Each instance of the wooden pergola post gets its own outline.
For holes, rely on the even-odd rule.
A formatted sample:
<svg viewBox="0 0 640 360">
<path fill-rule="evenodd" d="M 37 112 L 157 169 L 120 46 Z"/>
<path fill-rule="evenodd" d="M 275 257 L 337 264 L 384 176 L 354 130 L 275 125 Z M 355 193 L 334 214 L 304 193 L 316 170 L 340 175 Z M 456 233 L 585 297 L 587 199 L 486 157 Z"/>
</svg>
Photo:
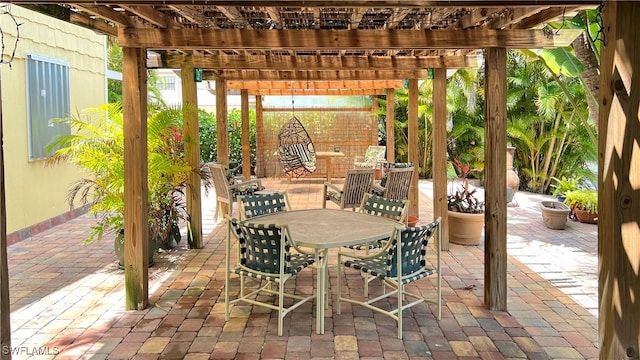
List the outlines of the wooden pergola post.
<svg viewBox="0 0 640 360">
<path fill-rule="evenodd" d="M 506 48 L 486 48 L 485 53 L 485 105 L 485 149 L 484 153 L 485 173 L 485 255 L 484 259 L 485 269 L 485 304 L 489 310 L 507 311 L 507 247 L 506 224 L 507 220 L 506 197 L 506 100 L 507 83 L 506 78 Z"/>
<path fill-rule="evenodd" d="M 11 360 L 11 351 L 7 354 L 1 349 L 11 349 L 10 298 L 8 268 L 8 258 L 7 249 L 8 243 L 6 229 L 6 205 L 4 167 L 4 140 L 2 105 L 1 87 L 2 83 L 0 79 L 0 359 Z"/>
<path fill-rule="evenodd" d="M 148 244 L 148 183 L 147 117 L 146 49 L 124 47 L 123 52 L 123 109 L 124 131 L 124 170 L 125 174 L 124 191 L 124 218 L 125 230 L 124 241 L 125 301 L 127 310 L 137 310 L 145 308 L 148 304 L 148 254 L 150 250 Z"/>
<path fill-rule="evenodd" d="M 386 105 L 387 103 L 386 112 L 386 153 L 387 161 L 391 163 L 395 162 L 395 113 L 394 109 L 395 101 L 394 97 L 395 93 L 395 89 L 391 88 L 386 88 Z"/>
<path fill-rule="evenodd" d="M 184 150 L 186 162 L 194 169 L 198 169 L 201 163 L 200 152 L 200 144 L 198 116 L 197 86 L 193 67 L 183 67 L 181 70 L 182 94 L 182 102 L 184 140 Z M 201 180 L 197 173 L 191 171 L 186 188 L 186 208 L 189 215 L 188 232 L 188 239 L 189 247 L 195 249 L 203 248 L 202 239 L 202 213 L 201 190 Z"/>
<path fill-rule="evenodd" d="M 640 3 L 629 1 L 607 1 L 603 9 L 603 30 L 600 75 L 599 159 L 598 186 L 599 192 L 598 227 L 599 277 L 599 317 L 600 359 L 640 359 L 640 162 L 640 121 L 639 117 L 640 97 L 640 80 L 638 76 L 640 69 L 640 50 L 638 46 L 640 30 Z"/>
<path fill-rule="evenodd" d="M 446 69 L 442 68 L 434 68 L 433 95 L 432 151 L 433 175 L 433 214 L 434 218 L 441 217 L 441 230 L 442 237 L 441 241 L 442 251 L 449 251 L 448 225 L 447 213 L 448 209 L 447 194 L 447 136 L 446 123 L 447 119 L 446 98 Z"/>
<path fill-rule="evenodd" d="M 216 107 L 217 151 L 217 162 L 226 166 L 229 166 L 229 150 L 228 127 L 227 100 L 227 85 L 225 79 L 218 79 L 215 81 L 216 91 Z"/>
<path fill-rule="evenodd" d="M 418 79 L 409 79 L 408 118 L 408 161 L 414 164 L 416 171 L 414 172 L 410 187 L 409 194 L 410 208 L 409 215 L 419 216 L 419 191 L 418 184 L 419 178 L 418 171 L 420 162 L 420 152 L 418 139 L 419 135 L 418 112 Z"/>
<path fill-rule="evenodd" d="M 256 173 L 257 177 L 265 177 L 266 159 L 266 155 L 264 149 L 264 116 L 262 102 L 262 96 L 256 94 L 255 98 L 256 106 L 256 150 L 257 164 Z"/>
<path fill-rule="evenodd" d="M 241 99 L 241 131 L 242 153 L 242 169 L 243 175 L 245 180 L 250 180 L 251 176 L 251 158 L 250 137 L 249 114 L 249 97 L 247 88 L 240 91 Z"/>
</svg>

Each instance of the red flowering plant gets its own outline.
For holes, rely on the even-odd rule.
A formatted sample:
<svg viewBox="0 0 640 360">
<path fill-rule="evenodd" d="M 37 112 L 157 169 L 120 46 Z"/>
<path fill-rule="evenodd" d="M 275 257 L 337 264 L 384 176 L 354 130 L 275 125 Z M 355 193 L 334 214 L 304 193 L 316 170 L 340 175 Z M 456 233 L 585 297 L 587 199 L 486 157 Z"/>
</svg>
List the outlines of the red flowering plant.
<svg viewBox="0 0 640 360">
<path fill-rule="evenodd" d="M 462 164 L 459 160 L 454 159 L 450 161 L 458 170 L 464 182 L 457 187 L 454 191 L 452 181 L 452 192 L 448 196 L 448 210 L 451 211 L 466 213 L 473 213 L 475 214 L 484 212 L 485 203 L 476 197 L 476 189 L 469 190 L 468 174 L 471 170 L 470 166 Z"/>
</svg>

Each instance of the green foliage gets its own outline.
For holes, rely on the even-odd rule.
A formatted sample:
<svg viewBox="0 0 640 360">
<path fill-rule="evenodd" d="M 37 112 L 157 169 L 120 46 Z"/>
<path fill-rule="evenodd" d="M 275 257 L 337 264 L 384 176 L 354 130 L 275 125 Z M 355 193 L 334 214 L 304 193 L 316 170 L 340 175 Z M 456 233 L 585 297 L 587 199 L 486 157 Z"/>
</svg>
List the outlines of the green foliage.
<svg viewBox="0 0 640 360">
<path fill-rule="evenodd" d="M 217 161 L 217 124 L 215 114 L 207 112 L 203 110 L 199 110 L 198 114 L 200 138 L 200 146 L 201 158 L 203 162 L 213 162 Z M 242 114 L 240 109 L 231 109 L 228 113 L 229 154 L 230 167 L 241 164 L 242 160 L 242 133 L 241 129 L 242 119 Z M 256 159 L 255 112 L 252 108 L 249 112 L 249 121 L 251 161 L 255 165 Z"/>
<path fill-rule="evenodd" d="M 592 213 L 598 213 L 598 195 L 596 190 L 577 189 L 577 190 L 569 191 L 565 193 L 565 199 L 564 203 L 570 206 L 575 206 L 580 209 Z"/>
<path fill-rule="evenodd" d="M 558 196 L 562 196 L 570 191 L 577 190 L 579 186 L 580 177 L 573 178 L 569 178 L 562 176 L 561 178 L 551 177 L 553 183 L 549 186 L 553 189 L 552 192 L 552 196 L 556 197 Z"/>
<path fill-rule="evenodd" d="M 527 54 L 533 57 L 538 57 L 545 61 L 550 70 L 557 74 L 572 77 L 576 77 L 586 70 L 585 66 L 575 57 L 570 47 L 564 48 L 539 49 L 531 50 L 521 50 L 523 54 Z"/>
<path fill-rule="evenodd" d="M 68 201 L 71 209 L 78 203 L 83 205 L 88 204 L 90 213 L 98 216 L 98 220 L 86 242 L 102 238 L 105 232 L 115 232 L 124 228 L 124 132 L 122 106 L 117 103 L 109 103 L 96 108 L 90 108 L 72 117 L 56 120 L 69 124 L 73 134 L 58 137 L 49 146 L 60 147 L 47 162 L 52 164 L 62 161 L 68 161 L 78 166 L 87 176 L 75 182 L 70 188 L 68 194 Z M 164 108 L 158 109 L 151 108 L 149 112 L 147 122 L 149 217 L 150 232 L 165 248 L 173 235 L 179 241 L 175 231 L 180 220 L 188 220 L 181 194 L 192 171 L 200 173 L 200 169 L 192 169 L 183 158 L 183 136 L 181 132 L 181 110 Z"/>
<path fill-rule="evenodd" d="M 214 162 L 217 160 L 216 119 L 214 114 L 200 109 L 198 112 L 199 129 L 200 141 L 200 148 L 201 158 L 203 162 Z"/>
</svg>

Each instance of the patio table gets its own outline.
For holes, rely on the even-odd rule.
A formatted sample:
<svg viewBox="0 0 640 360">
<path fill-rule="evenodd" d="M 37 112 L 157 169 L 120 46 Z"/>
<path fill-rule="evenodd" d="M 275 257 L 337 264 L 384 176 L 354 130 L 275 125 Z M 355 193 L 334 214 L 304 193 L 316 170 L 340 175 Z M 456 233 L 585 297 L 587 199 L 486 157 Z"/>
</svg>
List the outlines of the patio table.
<svg viewBox="0 0 640 360">
<path fill-rule="evenodd" d="M 288 225 L 292 237 L 298 246 L 314 249 L 318 268 L 316 284 L 317 291 L 316 314 L 316 330 L 318 334 L 324 334 L 324 313 L 327 302 L 327 275 L 328 251 L 333 248 L 339 248 L 344 246 L 355 245 L 389 238 L 394 228 L 405 226 L 394 220 L 357 212 L 331 209 L 307 209 L 275 213 L 251 218 L 247 222 L 259 224 L 265 224 Z"/>
</svg>

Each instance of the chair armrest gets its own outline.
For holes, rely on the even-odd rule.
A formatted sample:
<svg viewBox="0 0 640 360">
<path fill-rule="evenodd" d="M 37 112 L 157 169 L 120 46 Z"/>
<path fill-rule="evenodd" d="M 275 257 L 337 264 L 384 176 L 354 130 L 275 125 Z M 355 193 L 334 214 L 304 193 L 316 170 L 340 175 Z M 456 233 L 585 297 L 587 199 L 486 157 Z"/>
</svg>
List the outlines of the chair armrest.
<svg viewBox="0 0 640 360">
<path fill-rule="evenodd" d="M 366 259 L 378 257 L 383 253 L 387 252 L 393 241 L 386 240 L 381 241 L 382 247 L 378 249 L 374 252 L 370 252 L 369 254 L 359 254 L 352 251 L 346 250 L 341 250 L 337 252 L 340 257 L 344 256 L 355 259 Z M 390 237 L 395 236 L 396 228 L 397 227 L 393 227 L 390 231 Z"/>
<path fill-rule="evenodd" d="M 248 185 L 252 184 L 256 184 L 258 188 L 258 190 L 262 190 L 263 188 L 262 184 L 260 179 L 250 179 L 252 180 L 245 181 L 235 184 L 229 186 L 230 189 L 235 189 L 239 187 Z"/>
<path fill-rule="evenodd" d="M 340 187 L 336 185 L 329 182 L 324 182 L 325 189 L 326 188 L 331 188 L 331 189 L 336 191 L 340 193 L 344 192 L 342 191 L 344 190 Z"/>
</svg>

